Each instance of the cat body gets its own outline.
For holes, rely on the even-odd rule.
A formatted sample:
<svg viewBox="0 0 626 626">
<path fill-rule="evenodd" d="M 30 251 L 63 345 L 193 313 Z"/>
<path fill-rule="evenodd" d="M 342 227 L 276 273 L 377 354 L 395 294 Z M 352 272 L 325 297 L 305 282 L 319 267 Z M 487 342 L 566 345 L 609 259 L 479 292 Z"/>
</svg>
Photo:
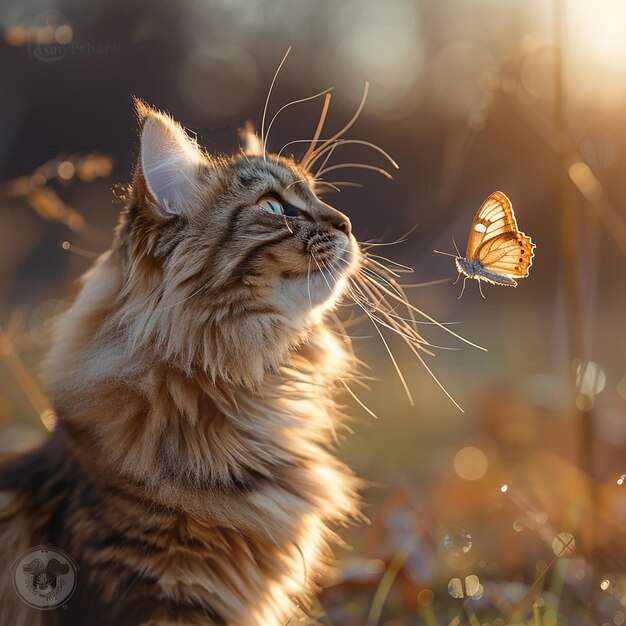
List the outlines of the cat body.
<svg viewBox="0 0 626 626">
<path fill-rule="evenodd" d="M 353 356 L 325 325 L 325 315 L 341 297 L 347 279 L 358 267 L 361 257 L 346 217 L 317 198 L 311 174 L 292 160 L 263 154 L 216 158 L 205 154 L 172 119 L 139 103 L 142 150 L 128 201 L 121 214 L 113 243 L 81 280 L 81 289 L 72 307 L 59 319 L 46 370 L 47 385 L 59 423 L 39 449 L 3 459 L 0 469 L 0 556 L 4 564 L 0 582 L 0 624 L 96 626 L 185 625 L 280 626 L 304 619 L 298 605 L 312 594 L 331 563 L 330 546 L 337 530 L 356 514 L 358 480 L 331 452 L 343 419 L 335 399 L 343 378 L 353 371 Z M 41 612 L 24 604 L 14 591 L 8 566 L 29 547 L 49 544 L 65 551 L 78 563 L 77 588 L 66 607 Z"/>
</svg>

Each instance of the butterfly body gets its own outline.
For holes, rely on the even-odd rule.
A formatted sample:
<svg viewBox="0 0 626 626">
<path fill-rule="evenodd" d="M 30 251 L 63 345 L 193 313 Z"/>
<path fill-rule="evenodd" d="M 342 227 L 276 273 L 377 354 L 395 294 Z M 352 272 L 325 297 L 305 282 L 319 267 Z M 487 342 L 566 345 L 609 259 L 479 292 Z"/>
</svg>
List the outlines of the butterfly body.
<svg viewBox="0 0 626 626">
<path fill-rule="evenodd" d="M 457 270 L 466 277 L 484 281 L 492 284 L 515 287 L 517 286 L 517 281 L 510 276 L 492 271 L 485 268 L 479 260 L 472 260 L 462 257 L 456 257 L 455 260 Z"/>
</svg>

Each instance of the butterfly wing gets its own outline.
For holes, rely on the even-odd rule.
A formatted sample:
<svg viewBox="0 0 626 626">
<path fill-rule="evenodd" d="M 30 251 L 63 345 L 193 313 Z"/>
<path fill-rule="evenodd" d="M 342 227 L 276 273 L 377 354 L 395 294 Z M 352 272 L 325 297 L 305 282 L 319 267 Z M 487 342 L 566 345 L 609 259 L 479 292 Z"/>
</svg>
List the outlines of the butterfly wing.
<svg viewBox="0 0 626 626">
<path fill-rule="evenodd" d="M 483 242 L 478 251 L 478 259 L 486 270 L 518 278 L 528 277 L 534 254 L 533 250 L 535 246 L 530 238 L 518 231 L 514 233 L 505 233 Z"/>
<path fill-rule="evenodd" d="M 485 200 L 478 210 L 471 226 L 466 253 L 466 259 L 476 259 L 478 250 L 482 244 L 490 239 L 507 232 L 517 232 L 517 226 L 510 201 L 504 193 L 496 191 Z"/>
<path fill-rule="evenodd" d="M 531 239 L 518 229 L 511 202 L 504 193 L 496 191 L 485 200 L 479 209 L 473 221 L 467 245 L 466 258 L 470 260 L 478 260 L 486 270 L 520 278 L 528 276 L 529 269 L 532 263 L 534 245 Z"/>
</svg>

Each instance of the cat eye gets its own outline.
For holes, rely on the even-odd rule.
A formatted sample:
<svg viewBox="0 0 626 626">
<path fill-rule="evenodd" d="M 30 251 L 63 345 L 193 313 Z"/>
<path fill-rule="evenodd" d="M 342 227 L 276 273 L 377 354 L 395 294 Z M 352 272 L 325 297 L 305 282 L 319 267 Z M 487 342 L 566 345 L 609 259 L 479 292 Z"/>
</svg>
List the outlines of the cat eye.
<svg viewBox="0 0 626 626">
<path fill-rule="evenodd" d="M 269 194 L 261 197 L 257 203 L 262 209 L 276 215 L 283 215 L 291 217 L 295 217 L 304 215 L 303 211 L 294 205 L 282 199 L 274 194 Z"/>
<path fill-rule="evenodd" d="M 273 196 L 263 196 L 258 202 L 258 206 L 264 210 L 265 210 L 276 215 L 284 215 L 285 211 L 283 205 L 280 200 Z"/>
</svg>

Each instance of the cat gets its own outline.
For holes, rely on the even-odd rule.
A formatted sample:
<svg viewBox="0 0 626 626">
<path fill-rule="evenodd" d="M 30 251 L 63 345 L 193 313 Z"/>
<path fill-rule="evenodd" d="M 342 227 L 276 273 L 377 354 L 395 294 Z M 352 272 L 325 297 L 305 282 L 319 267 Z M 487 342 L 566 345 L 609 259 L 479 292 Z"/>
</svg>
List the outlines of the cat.
<svg viewBox="0 0 626 626">
<path fill-rule="evenodd" d="M 175 625 L 292 626 L 307 619 L 301 606 L 316 590 L 332 563 L 331 547 L 342 527 L 359 516 L 359 480 L 332 452 L 344 419 L 335 396 L 357 365 L 348 345 L 328 328 L 326 318 L 342 299 L 351 278 L 358 273 L 363 257 L 346 216 L 319 199 L 313 174 L 295 159 L 266 154 L 252 134 L 247 149 L 230 157 L 209 155 L 168 115 L 137 101 L 140 130 L 139 155 L 127 201 L 121 212 L 112 245 L 81 279 L 80 290 L 72 306 L 59 318 L 44 377 L 59 423 L 39 448 L 3 459 L 0 469 L 0 556 L 0 624 L 15 626 L 171 626 Z M 49 544 L 65 551 L 79 566 L 76 592 L 64 608 L 41 612 L 24 604 L 13 590 L 9 565 L 29 547 Z"/>
</svg>

